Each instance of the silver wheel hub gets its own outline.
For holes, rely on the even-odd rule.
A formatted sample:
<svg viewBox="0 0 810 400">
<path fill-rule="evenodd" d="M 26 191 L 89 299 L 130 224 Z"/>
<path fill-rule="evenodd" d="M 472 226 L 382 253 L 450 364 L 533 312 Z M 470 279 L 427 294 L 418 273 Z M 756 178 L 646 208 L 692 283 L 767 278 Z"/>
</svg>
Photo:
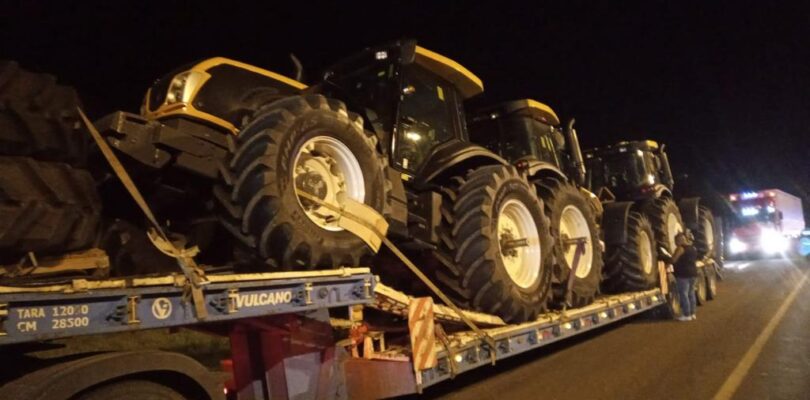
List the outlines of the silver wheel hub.
<svg viewBox="0 0 810 400">
<path fill-rule="evenodd" d="M 560 235 L 564 243 L 564 258 L 568 266 L 574 269 L 574 273 L 576 277 L 581 279 L 587 277 L 591 272 L 593 260 L 593 250 L 592 235 L 587 221 L 580 209 L 572 205 L 564 207 L 561 215 L 559 229 Z"/>
<path fill-rule="evenodd" d="M 523 288 L 528 288 L 534 285 L 540 277 L 541 262 L 542 258 L 539 235 L 534 219 L 526 205 L 516 199 L 509 199 L 501 207 L 497 216 L 497 232 L 500 257 L 508 275 L 515 284 Z"/>
<path fill-rule="evenodd" d="M 714 236 L 712 223 L 707 219 L 704 222 L 704 232 L 706 243 L 706 247 L 707 252 L 711 253 L 714 247 Z"/>
<path fill-rule="evenodd" d="M 365 184 L 363 172 L 357 159 L 348 147 L 336 138 L 325 136 L 317 136 L 306 141 L 299 149 L 293 163 L 293 180 L 297 190 L 342 210 L 348 197 L 359 202 L 365 202 Z M 309 219 L 321 228 L 332 231 L 339 231 L 344 230 L 336 224 L 340 213 L 309 198 L 298 195 L 298 202 Z"/>
</svg>

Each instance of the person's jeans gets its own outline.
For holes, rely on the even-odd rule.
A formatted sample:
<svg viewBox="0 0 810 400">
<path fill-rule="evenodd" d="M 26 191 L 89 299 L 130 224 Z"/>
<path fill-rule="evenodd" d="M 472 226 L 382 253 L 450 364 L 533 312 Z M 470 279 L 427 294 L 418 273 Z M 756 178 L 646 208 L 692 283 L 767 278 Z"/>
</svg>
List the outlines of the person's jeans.
<svg viewBox="0 0 810 400">
<path fill-rule="evenodd" d="M 683 278 L 677 277 L 676 282 L 679 293 L 679 299 L 681 306 L 683 316 L 691 316 L 695 314 L 696 302 L 697 302 L 695 290 L 696 278 Z"/>
</svg>

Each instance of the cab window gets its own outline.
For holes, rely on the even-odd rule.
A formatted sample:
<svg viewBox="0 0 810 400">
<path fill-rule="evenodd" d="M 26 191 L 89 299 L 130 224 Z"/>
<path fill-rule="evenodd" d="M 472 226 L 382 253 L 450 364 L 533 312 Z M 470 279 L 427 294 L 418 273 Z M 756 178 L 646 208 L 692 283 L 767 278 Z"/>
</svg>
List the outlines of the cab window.
<svg viewBox="0 0 810 400">
<path fill-rule="evenodd" d="M 457 93 L 451 85 L 416 65 L 411 65 L 404 69 L 402 96 L 399 112 L 399 123 L 396 140 L 394 145 L 395 165 L 406 170 L 415 171 L 419 169 L 432 150 L 439 144 L 452 139 L 459 128 L 459 122 L 458 118 L 459 108 Z"/>
</svg>

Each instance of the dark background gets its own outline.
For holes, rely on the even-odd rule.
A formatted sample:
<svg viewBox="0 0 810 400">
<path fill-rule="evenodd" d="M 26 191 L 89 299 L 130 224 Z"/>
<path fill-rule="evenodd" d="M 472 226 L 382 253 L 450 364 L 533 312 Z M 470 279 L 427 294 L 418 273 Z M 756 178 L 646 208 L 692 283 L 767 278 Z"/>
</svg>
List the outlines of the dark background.
<svg viewBox="0 0 810 400">
<path fill-rule="evenodd" d="M 492 3 L 472 2 L 379 2 L 368 5 L 347 2 L 319 3 L 307 1 L 264 2 L 259 5 L 237 2 L 214 5 L 207 2 L 173 2 L 167 5 L 61 2 L 32 2 L 2 7 L 0 57 L 15 59 L 28 68 L 50 72 L 76 86 L 94 117 L 118 109 L 136 111 L 151 81 L 183 63 L 212 56 L 226 56 L 290 75 L 293 71 L 287 54 L 293 52 L 303 61 L 309 82 L 316 79 L 323 67 L 363 47 L 403 37 L 415 37 L 422 45 L 456 60 L 477 74 L 485 83 L 484 103 L 528 97 L 550 104 L 564 120 L 576 116 L 583 148 L 624 140 L 651 138 L 667 144 L 675 173 L 690 175 L 681 185 L 723 192 L 776 187 L 804 197 L 806 210 L 810 202 L 810 17 L 810 2 L 749 2 L 613 1 Z"/>
</svg>

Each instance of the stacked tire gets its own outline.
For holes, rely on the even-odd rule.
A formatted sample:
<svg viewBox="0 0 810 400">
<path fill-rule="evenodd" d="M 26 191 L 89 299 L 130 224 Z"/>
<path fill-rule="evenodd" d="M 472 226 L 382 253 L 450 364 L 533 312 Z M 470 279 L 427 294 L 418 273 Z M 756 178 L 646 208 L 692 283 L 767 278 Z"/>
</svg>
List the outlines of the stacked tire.
<svg viewBox="0 0 810 400">
<path fill-rule="evenodd" d="M 43 255 L 58 254 L 92 247 L 97 238 L 101 217 L 101 203 L 90 173 L 84 169 L 88 142 L 80 127 L 78 112 L 79 100 L 74 88 L 57 84 L 54 76 L 26 71 L 13 61 L 0 61 L 0 253 L 3 263 L 15 262 L 28 252 Z"/>
</svg>

